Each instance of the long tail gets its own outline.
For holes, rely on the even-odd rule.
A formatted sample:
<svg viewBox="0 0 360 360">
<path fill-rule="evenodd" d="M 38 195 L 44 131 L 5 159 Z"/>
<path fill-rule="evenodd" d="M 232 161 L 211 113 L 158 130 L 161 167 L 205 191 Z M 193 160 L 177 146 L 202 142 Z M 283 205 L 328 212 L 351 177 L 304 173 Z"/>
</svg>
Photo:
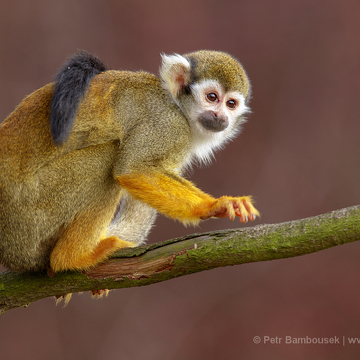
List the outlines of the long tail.
<svg viewBox="0 0 360 360">
<path fill-rule="evenodd" d="M 91 80 L 94 76 L 107 70 L 102 61 L 93 55 L 85 51 L 80 51 L 67 60 L 57 74 L 55 79 L 56 83 L 52 101 L 51 113 L 50 117 L 51 131 L 54 143 L 58 146 L 67 141 L 70 135 L 74 121 L 80 102 L 85 94 Z"/>
</svg>

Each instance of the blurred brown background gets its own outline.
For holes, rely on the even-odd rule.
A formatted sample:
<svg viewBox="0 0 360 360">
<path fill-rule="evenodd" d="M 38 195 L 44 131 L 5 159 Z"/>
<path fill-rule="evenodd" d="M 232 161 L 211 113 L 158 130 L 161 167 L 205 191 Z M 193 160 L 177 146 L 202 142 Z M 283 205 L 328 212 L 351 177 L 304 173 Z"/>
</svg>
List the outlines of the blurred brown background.
<svg viewBox="0 0 360 360">
<path fill-rule="evenodd" d="M 237 57 L 245 67 L 253 85 L 252 113 L 242 135 L 220 152 L 210 168 L 196 169 L 191 178 L 202 189 L 217 196 L 253 194 L 263 217 L 254 224 L 281 222 L 315 215 L 360 203 L 360 24 L 359 20 L 360 4 L 359 0 L 276 0 L 270 1 L 228 0 L 223 2 L 210 0 L 154 1 L 106 0 L 98 1 L 58 0 L 8 1 L 0 0 L 0 119 L 4 119 L 25 96 L 50 81 L 67 56 L 79 48 L 95 53 L 112 68 L 157 72 L 160 60 L 159 53 L 184 53 L 200 49 L 223 50 Z M 360 352 L 360 345 L 342 345 L 342 337 L 360 337 L 360 243 L 353 243 L 303 257 L 217 269 L 146 287 L 113 291 L 107 300 L 93 301 L 88 294 L 74 296 L 67 308 L 55 307 L 53 298 L 32 303 L 29 308 L 9 311 L 0 317 L 0 359 L 175 359 L 354 359 Z M 204 222 L 199 228 L 191 229 L 160 217 L 149 241 L 153 242 L 201 231 L 239 227 L 240 223 L 221 220 Z M 284 336 L 299 337 L 340 337 L 340 345 L 285 345 Z M 253 336 L 283 337 L 282 344 L 254 344 Z"/>
</svg>

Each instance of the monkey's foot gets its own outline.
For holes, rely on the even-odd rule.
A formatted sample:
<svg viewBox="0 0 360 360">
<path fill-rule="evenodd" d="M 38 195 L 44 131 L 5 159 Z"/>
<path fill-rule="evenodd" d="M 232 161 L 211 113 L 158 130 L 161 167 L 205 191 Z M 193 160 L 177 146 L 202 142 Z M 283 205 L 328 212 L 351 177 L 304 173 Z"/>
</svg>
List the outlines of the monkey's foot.
<svg viewBox="0 0 360 360">
<path fill-rule="evenodd" d="M 59 296 L 55 296 L 56 300 L 56 306 L 60 304 L 62 301 L 63 299 L 64 301 L 64 307 L 66 307 L 69 302 L 70 301 L 72 297 L 72 293 L 67 293 L 67 294 Z"/>
<path fill-rule="evenodd" d="M 77 242 L 72 242 L 70 238 L 60 239 L 51 254 L 50 259 L 50 265 L 51 271 L 48 270 L 49 277 L 53 273 L 69 270 L 85 270 L 95 266 L 106 259 L 117 250 L 126 247 L 135 247 L 136 243 L 121 240 L 115 236 L 111 236 L 101 240 L 94 248 L 93 248 L 84 241 L 80 247 Z"/>
<path fill-rule="evenodd" d="M 255 221 L 256 217 L 260 215 L 257 209 L 253 206 L 251 196 L 236 197 L 232 197 L 224 196 L 216 200 L 215 204 L 211 205 L 209 212 L 204 216 L 200 219 L 207 219 L 211 217 L 223 218 L 228 217 L 232 220 L 234 220 L 236 215 L 239 217 L 240 222 L 245 223 L 249 221 Z"/>
<path fill-rule="evenodd" d="M 99 299 L 103 297 L 105 295 L 107 297 L 109 293 L 109 290 L 107 289 L 103 289 L 99 290 L 91 290 L 90 293 L 92 298 L 95 299 Z"/>
</svg>

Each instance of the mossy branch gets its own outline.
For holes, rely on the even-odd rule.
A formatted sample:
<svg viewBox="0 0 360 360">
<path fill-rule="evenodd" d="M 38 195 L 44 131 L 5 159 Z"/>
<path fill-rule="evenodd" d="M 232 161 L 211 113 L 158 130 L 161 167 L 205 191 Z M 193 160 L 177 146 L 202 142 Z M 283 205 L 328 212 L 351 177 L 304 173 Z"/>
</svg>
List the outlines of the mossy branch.
<svg viewBox="0 0 360 360">
<path fill-rule="evenodd" d="M 0 314 L 15 307 L 25 306 L 34 301 L 51 296 L 59 296 L 69 293 L 100 289 L 114 289 L 147 285 L 189 274 L 224 266 L 292 257 L 311 253 L 343 244 L 352 242 L 360 239 L 360 206 L 354 206 L 314 217 L 277 224 L 265 225 L 260 225 L 250 228 L 226 230 L 192 235 L 181 238 L 117 252 L 113 257 L 90 271 L 84 272 L 70 272 L 59 274 L 52 278 L 44 274 L 19 274 L 7 271 L 0 275 Z"/>
</svg>

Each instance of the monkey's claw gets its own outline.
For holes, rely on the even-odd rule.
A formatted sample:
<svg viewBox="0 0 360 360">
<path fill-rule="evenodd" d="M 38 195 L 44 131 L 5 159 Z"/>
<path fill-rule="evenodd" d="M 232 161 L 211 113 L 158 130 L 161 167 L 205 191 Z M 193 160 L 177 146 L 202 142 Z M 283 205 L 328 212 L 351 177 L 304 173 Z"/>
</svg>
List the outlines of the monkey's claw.
<svg viewBox="0 0 360 360">
<path fill-rule="evenodd" d="M 56 296 L 55 297 L 56 301 L 55 302 L 56 306 L 60 304 L 62 301 L 63 299 L 64 301 L 64 306 L 62 307 L 66 307 L 71 299 L 72 297 L 72 293 L 67 293 L 67 294 Z"/>
<path fill-rule="evenodd" d="M 238 199 L 234 205 L 235 210 L 235 214 L 239 217 L 240 222 L 245 223 L 249 221 L 254 221 L 259 214 L 258 210 L 252 205 L 252 201 L 250 197 L 243 197 L 239 198 L 235 198 Z"/>
<path fill-rule="evenodd" d="M 92 290 L 90 291 L 91 295 L 92 298 L 95 299 L 99 299 L 103 297 L 105 295 L 107 297 L 109 293 L 109 290 L 107 289 L 102 289 L 100 290 Z"/>
<path fill-rule="evenodd" d="M 245 223 L 249 221 L 254 221 L 259 214 L 258 210 L 253 206 L 251 196 L 235 197 L 230 197 L 224 196 L 219 199 L 213 207 L 208 215 L 220 218 L 228 217 L 233 221 L 237 215 L 239 218 L 240 222 Z"/>
</svg>

